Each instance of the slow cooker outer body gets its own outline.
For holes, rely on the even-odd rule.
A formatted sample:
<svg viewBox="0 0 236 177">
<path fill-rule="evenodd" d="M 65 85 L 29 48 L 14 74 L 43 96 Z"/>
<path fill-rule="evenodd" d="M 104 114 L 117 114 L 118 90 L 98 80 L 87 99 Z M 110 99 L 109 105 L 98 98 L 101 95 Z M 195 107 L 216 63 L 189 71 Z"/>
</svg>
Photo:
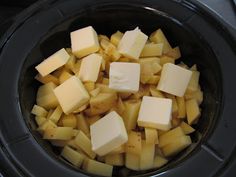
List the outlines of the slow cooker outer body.
<svg viewBox="0 0 236 177">
<path fill-rule="evenodd" d="M 224 168 L 234 153 L 236 142 L 236 122 L 234 116 L 236 113 L 235 105 L 236 95 L 236 85 L 233 80 L 236 73 L 236 55 L 232 47 L 235 43 L 225 28 L 212 17 L 193 2 L 185 1 L 181 1 L 161 0 L 157 1 L 153 0 L 137 1 L 134 0 L 126 1 L 115 0 L 111 1 L 106 0 L 96 1 L 88 0 L 84 1 L 70 0 L 66 1 L 60 0 L 56 1 L 51 0 L 36 4 L 17 20 L 10 30 L 6 34 L 2 40 L 2 44 L 0 56 L 0 76 L 2 83 L 0 87 L 0 116 L 1 122 L 0 127 L 1 145 L 7 160 L 13 165 L 12 167 L 18 172 L 15 176 L 67 176 L 87 176 L 81 172 L 80 173 L 69 165 L 65 165 L 54 155 L 50 156 L 34 137 L 25 122 L 20 104 L 19 81 L 22 67 L 28 55 L 32 49 L 56 24 L 60 23 L 74 14 L 83 13 L 91 13 L 91 11 L 101 8 L 108 8 L 114 4 L 118 7 L 136 8 L 156 12 L 173 17 L 183 24 L 194 30 L 198 34 L 207 41 L 216 55 L 222 71 L 219 75 L 223 81 L 223 96 L 219 101 L 220 111 L 216 112 L 219 118 L 214 129 L 212 129 L 207 138 L 202 141 L 200 147 L 196 150 L 186 159 L 180 163 L 176 163 L 174 168 L 170 166 L 160 169 L 156 175 L 152 172 L 146 174 L 146 176 L 158 176 L 165 177 L 188 176 L 195 177 L 220 176 Z M 29 98 L 34 97 L 33 93 L 29 93 Z M 38 57 L 45 57 L 39 52 Z M 113 25 L 114 30 L 117 30 L 116 25 Z M 48 46 L 54 49 L 55 46 Z"/>
</svg>

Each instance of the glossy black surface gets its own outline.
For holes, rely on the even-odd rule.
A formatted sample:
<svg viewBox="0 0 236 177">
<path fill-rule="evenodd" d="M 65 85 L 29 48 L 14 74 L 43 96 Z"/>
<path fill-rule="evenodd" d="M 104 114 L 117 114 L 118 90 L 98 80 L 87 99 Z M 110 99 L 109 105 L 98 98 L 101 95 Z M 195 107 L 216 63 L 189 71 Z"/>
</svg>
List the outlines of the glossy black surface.
<svg viewBox="0 0 236 177">
<path fill-rule="evenodd" d="M 210 176 L 222 173 L 217 170 L 223 168 L 234 148 L 236 137 L 232 132 L 235 128 L 234 121 L 229 115 L 233 115 L 235 111 L 231 104 L 235 97 L 235 84 L 231 83 L 230 76 L 235 73 L 235 52 L 231 47 L 236 43 L 226 32 L 222 33 L 223 27 L 206 14 L 203 19 L 204 13 L 193 4 L 186 1 L 181 3 L 169 0 L 157 1 L 152 0 L 144 1 L 98 1 L 82 1 L 71 0 L 67 1 L 57 1 L 49 6 L 39 6 L 40 11 L 26 15 L 26 21 L 15 29 L 10 38 L 2 41 L 4 47 L 0 55 L 0 77 L 6 76 L 4 84 L 0 88 L 1 103 L 0 118 L 3 124 L 0 124 L 1 138 L 7 151 L 18 168 L 27 176 L 48 176 L 77 176 L 79 171 L 57 156 L 58 151 L 52 148 L 33 130 L 35 126 L 30 114 L 35 98 L 35 92 L 38 85 L 34 79 L 36 72 L 33 67 L 44 58 L 61 48 L 70 46 L 69 32 L 84 26 L 91 25 L 100 33 L 110 35 L 118 29 L 124 31 L 139 26 L 147 35 L 161 26 L 173 46 L 180 45 L 183 57 L 180 59 L 191 65 L 197 62 L 201 75 L 201 85 L 204 92 L 204 101 L 202 105 L 202 117 L 196 129 L 200 130 L 194 135 L 194 144 L 175 158 L 166 166 L 156 171 L 130 172 L 129 175 L 149 176 L 154 175 L 166 177 L 175 176 Z M 42 164 L 41 168 L 46 169 L 50 167 L 50 172 L 46 170 L 41 170 L 36 166 Z M 37 162 L 30 161 L 31 157 L 37 157 Z M 196 175 L 195 169 L 197 165 L 200 170 Z M 113 175 L 121 176 L 118 170 Z M 222 138 L 227 135 L 227 139 Z"/>
</svg>

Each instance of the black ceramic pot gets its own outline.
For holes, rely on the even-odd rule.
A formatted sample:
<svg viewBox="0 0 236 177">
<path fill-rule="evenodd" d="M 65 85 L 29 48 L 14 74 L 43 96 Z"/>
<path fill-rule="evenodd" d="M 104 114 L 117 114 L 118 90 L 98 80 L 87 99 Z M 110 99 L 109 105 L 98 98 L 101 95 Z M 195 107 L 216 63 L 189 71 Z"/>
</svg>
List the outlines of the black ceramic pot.
<svg viewBox="0 0 236 177">
<path fill-rule="evenodd" d="M 161 169 L 140 172 L 130 171 L 129 176 L 186 177 L 184 176 L 199 177 L 218 176 L 222 175 L 224 167 L 232 160 L 236 143 L 236 108 L 235 104 L 236 96 L 236 85 L 234 81 L 236 74 L 236 62 L 235 39 L 218 19 L 206 11 L 194 1 L 158 0 L 102 0 L 98 1 L 92 0 L 49 0 L 36 3 L 19 15 L 1 40 L 0 47 L 0 135 L 2 160 L 9 176 L 32 176 L 41 177 L 54 176 L 58 177 L 67 176 L 73 177 L 91 175 L 74 167 L 58 156 L 59 152 L 41 139 L 40 135 L 33 129 L 37 128 L 30 112 L 34 103 L 38 84 L 34 79 L 36 71 L 33 67 L 46 57 L 63 47 L 70 47 L 69 32 L 90 25 L 100 34 L 110 35 L 118 30 L 123 31 L 129 30 L 139 26 L 142 31 L 148 35 L 158 28 L 162 28 L 168 37 L 172 46 L 180 45 L 182 56 L 181 60 L 190 65 L 196 63 L 201 73 L 200 83 L 204 93 L 204 101 L 202 105 L 202 115 L 198 125 L 194 128 L 198 130 L 193 136 L 194 143 L 188 148 L 177 156 L 169 163 Z M 115 169 L 113 176 L 122 176 L 120 169 Z"/>
</svg>

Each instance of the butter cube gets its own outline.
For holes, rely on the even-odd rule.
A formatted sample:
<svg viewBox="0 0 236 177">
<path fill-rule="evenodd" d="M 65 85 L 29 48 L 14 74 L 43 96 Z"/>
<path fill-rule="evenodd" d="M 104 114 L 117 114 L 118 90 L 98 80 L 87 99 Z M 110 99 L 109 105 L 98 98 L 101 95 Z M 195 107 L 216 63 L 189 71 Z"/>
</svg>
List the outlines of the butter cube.
<svg viewBox="0 0 236 177">
<path fill-rule="evenodd" d="M 80 70 L 78 76 L 83 82 L 96 82 L 98 78 L 98 76 L 102 61 L 102 57 L 98 54 L 90 54 L 90 55 L 83 58 L 81 64 Z"/>
<path fill-rule="evenodd" d="M 119 53 L 120 53 L 125 56 L 129 58 L 135 59 L 139 59 L 139 57 L 141 53 L 148 38 L 148 36 L 141 32 L 141 31 L 138 27 L 131 31 L 126 31 L 122 38 L 121 39 L 119 43 L 118 48 Z"/>
<path fill-rule="evenodd" d="M 186 69 L 179 66 L 175 65 L 171 63 L 167 63 L 165 64 L 164 64 L 162 69 L 161 76 L 157 89 L 158 89 L 164 92 L 181 97 L 183 96 L 186 90 L 190 80 L 191 79 L 192 71 Z"/>
<path fill-rule="evenodd" d="M 106 155 L 107 154 L 116 148 L 125 143 L 128 141 L 128 138 L 126 130 L 124 125 L 123 120 L 115 111 L 113 111 L 108 114 L 90 126 L 91 139 L 92 145 L 92 150 L 98 154 L 100 156 Z"/>
<path fill-rule="evenodd" d="M 70 33 L 71 39 L 71 44 L 72 52 L 76 57 L 80 58 L 90 54 L 93 53 L 97 52 L 99 50 L 99 46 L 98 37 L 96 32 L 93 28 L 92 26 L 89 26 L 72 32 Z"/>
<path fill-rule="evenodd" d="M 73 76 L 71 77 L 63 83 L 54 89 L 54 92 L 64 113 L 67 114 L 71 113 L 72 112 L 78 108 L 82 106 L 88 102 L 90 97 L 89 96 L 88 92 L 87 92 L 79 78 L 75 77 L 77 76 Z"/>
<path fill-rule="evenodd" d="M 172 105 L 172 101 L 171 99 L 152 97 L 148 96 L 144 96 L 142 101 L 141 106 L 139 113 L 138 120 L 138 125 L 142 127 L 157 128 L 155 129 L 165 130 L 169 130 L 171 127 L 171 119 Z"/>
<path fill-rule="evenodd" d="M 52 55 L 46 59 L 34 68 L 36 68 L 36 69 L 43 77 L 49 74 L 57 69 L 62 66 L 66 64 L 70 57 L 70 55 L 66 52 L 67 51 L 63 48 Z"/>
<path fill-rule="evenodd" d="M 140 64 L 134 63 L 118 62 L 114 62 L 110 64 L 110 71 L 109 76 L 110 80 L 109 84 L 109 88 L 122 92 L 136 92 L 139 90 L 140 72 Z"/>
</svg>

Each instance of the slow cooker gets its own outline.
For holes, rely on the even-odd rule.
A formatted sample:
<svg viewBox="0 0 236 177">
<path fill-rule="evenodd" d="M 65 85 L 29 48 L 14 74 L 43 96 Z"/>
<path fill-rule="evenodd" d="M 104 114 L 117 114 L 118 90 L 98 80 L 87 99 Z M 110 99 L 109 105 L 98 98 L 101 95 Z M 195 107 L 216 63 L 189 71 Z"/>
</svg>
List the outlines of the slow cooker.
<svg viewBox="0 0 236 177">
<path fill-rule="evenodd" d="M 232 170 L 236 162 L 236 105 L 236 85 L 235 81 L 236 71 L 236 35 L 233 29 L 229 30 L 224 22 L 204 5 L 194 0 L 102 0 L 98 1 L 92 0 L 42 0 L 31 6 L 18 15 L 2 37 L 0 43 L 0 121 L 0 162 L 5 176 L 31 176 L 40 177 L 55 176 L 59 177 L 66 176 L 92 176 L 85 172 L 72 166 L 59 156 L 59 151 L 45 142 L 35 130 L 36 126 L 30 113 L 35 99 L 38 84 L 34 79 L 36 72 L 34 66 L 47 56 L 61 48 L 70 46 L 69 32 L 91 24 L 99 34 L 109 35 L 118 30 L 125 31 L 139 26 L 147 35 L 158 28 L 162 28 L 167 33 L 173 46 L 179 45 L 183 56 L 182 60 L 190 65 L 196 62 L 201 73 L 201 85 L 204 92 L 204 100 L 202 106 L 202 115 L 199 123 L 196 127 L 197 131 L 193 136 L 194 143 L 184 151 L 179 154 L 167 165 L 159 169 L 139 172 L 121 173 L 118 169 L 114 171 L 113 176 L 130 176 L 191 177 L 202 177 L 219 176 L 226 177 L 235 176 Z"/>
</svg>

